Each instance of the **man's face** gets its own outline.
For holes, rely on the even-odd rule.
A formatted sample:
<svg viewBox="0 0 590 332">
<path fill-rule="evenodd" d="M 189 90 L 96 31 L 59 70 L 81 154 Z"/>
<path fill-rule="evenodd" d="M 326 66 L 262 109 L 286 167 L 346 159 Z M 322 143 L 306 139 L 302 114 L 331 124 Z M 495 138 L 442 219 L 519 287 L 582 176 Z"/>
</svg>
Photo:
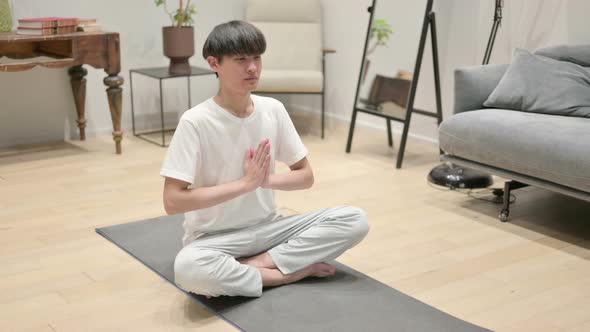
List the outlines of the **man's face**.
<svg viewBox="0 0 590 332">
<path fill-rule="evenodd" d="M 250 92 L 256 89 L 262 68 L 261 55 L 230 55 L 228 56 L 224 56 L 221 64 L 216 58 L 209 56 L 208 61 L 212 70 L 218 73 L 220 82 L 223 87 L 237 93 L 243 93 Z"/>
</svg>

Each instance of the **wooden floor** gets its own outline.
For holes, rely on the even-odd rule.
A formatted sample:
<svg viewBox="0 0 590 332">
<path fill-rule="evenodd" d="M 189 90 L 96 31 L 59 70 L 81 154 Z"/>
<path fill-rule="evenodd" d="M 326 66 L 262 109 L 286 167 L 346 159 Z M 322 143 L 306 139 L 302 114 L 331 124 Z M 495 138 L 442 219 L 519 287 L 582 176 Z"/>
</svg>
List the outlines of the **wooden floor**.
<svg viewBox="0 0 590 332">
<path fill-rule="evenodd" d="M 314 132 L 306 132 L 318 124 L 297 118 L 296 123 L 310 152 L 309 158 L 315 170 L 316 184 L 311 190 L 277 194 L 277 205 L 285 211 L 306 212 L 322 207 L 344 204 L 360 206 L 368 212 L 371 231 L 363 242 L 338 260 L 434 307 L 489 329 L 505 331 L 590 331 L 590 204 L 535 188 L 518 189 L 510 223 L 498 222 L 499 205 L 470 197 L 462 193 L 443 191 L 427 185 L 426 174 L 437 162 L 437 147 L 410 140 L 403 169 L 397 171 L 394 166 L 395 150 L 387 147 L 385 133 L 373 130 L 357 130 L 351 155 L 344 153 L 346 128 L 332 123 L 324 141 Z M 196 331 L 234 331 L 231 326 L 194 303 L 186 296 L 118 248 L 95 233 L 94 228 L 163 215 L 161 192 L 163 181 L 158 174 L 165 149 L 128 135 L 123 140 L 124 155 L 115 155 L 112 140 L 107 136 L 76 142 L 0 151 L 0 322 L 2 331 Z"/>
</svg>

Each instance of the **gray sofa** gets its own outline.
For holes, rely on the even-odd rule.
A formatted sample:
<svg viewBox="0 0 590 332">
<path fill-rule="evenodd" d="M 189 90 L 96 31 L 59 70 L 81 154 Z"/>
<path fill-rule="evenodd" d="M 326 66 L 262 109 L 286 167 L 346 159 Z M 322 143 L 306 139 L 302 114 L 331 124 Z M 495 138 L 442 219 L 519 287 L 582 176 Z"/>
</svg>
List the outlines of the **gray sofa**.
<svg viewBox="0 0 590 332">
<path fill-rule="evenodd" d="M 510 191 L 528 185 L 542 188 L 590 201 L 590 118 L 517 111 L 512 109 L 485 108 L 483 104 L 497 86 L 509 65 L 487 65 L 460 68 L 455 71 L 455 102 L 454 115 L 443 122 L 439 128 L 440 149 L 445 152 L 440 159 L 461 166 L 478 170 L 512 180 L 505 183 L 504 192 L 504 205 L 499 218 L 503 221 L 508 220 Z M 552 48 L 554 58 L 559 59 L 559 51 L 564 48 Z M 590 60 L 590 53 L 585 55 Z"/>
</svg>

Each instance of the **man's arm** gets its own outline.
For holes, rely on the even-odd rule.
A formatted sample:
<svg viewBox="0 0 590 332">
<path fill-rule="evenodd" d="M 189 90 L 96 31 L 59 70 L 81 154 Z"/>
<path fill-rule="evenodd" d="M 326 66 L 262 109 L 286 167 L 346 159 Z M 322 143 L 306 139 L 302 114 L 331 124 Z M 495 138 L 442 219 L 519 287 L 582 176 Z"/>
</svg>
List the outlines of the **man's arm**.
<svg viewBox="0 0 590 332">
<path fill-rule="evenodd" d="M 165 180 L 163 198 L 165 211 L 169 214 L 175 214 L 211 207 L 244 194 L 250 191 L 246 183 L 242 179 L 220 185 L 209 187 L 203 187 L 192 189 L 188 189 L 189 183 L 172 178 L 166 177 Z"/>
<path fill-rule="evenodd" d="M 290 191 L 310 188 L 314 182 L 314 178 L 312 168 L 307 158 L 303 158 L 303 159 L 290 166 L 291 171 L 289 172 L 278 174 L 270 174 L 267 182 L 263 184 L 263 187 L 278 190 Z"/>
<path fill-rule="evenodd" d="M 252 150 L 247 151 L 244 161 L 244 175 L 241 179 L 223 184 L 207 187 L 189 188 L 190 183 L 166 176 L 163 193 L 163 200 L 165 211 L 169 214 L 174 214 L 197 210 L 210 207 L 224 202 L 256 189 L 262 184 L 265 178 L 270 161 L 270 145 L 267 140 L 263 140 L 259 145 L 255 152 Z"/>
</svg>

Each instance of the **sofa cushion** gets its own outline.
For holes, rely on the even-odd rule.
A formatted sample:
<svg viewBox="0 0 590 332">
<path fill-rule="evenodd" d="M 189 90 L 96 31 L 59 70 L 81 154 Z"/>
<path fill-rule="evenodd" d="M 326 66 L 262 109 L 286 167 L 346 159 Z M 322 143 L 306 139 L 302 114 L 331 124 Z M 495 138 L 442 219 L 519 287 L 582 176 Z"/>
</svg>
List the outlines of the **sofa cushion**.
<svg viewBox="0 0 590 332">
<path fill-rule="evenodd" d="M 535 51 L 535 54 L 543 56 L 562 61 L 572 62 L 585 67 L 590 67 L 590 43 L 585 45 L 560 45 L 542 48 Z"/>
<path fill-rule="evenodd" d="M 483 105 L 487 107 L 491 107 L 533 112 L 584 117 L 590 117 L 590 69 L 568 62 L 560 61 L 541 56 L 534 55 L 525 50 L 517 49 L 513 61 L 498 84 Z"/>
<path fill-rule="evenodd" d="M 590 192 L 590 119 L 513 111 L 498 109 L 483 109 L 456 114 L 442 123 L 439 130 L 439 140 L 441 149 L 450 155 L 531 176 L 577 189 Z"/>
</svg>

